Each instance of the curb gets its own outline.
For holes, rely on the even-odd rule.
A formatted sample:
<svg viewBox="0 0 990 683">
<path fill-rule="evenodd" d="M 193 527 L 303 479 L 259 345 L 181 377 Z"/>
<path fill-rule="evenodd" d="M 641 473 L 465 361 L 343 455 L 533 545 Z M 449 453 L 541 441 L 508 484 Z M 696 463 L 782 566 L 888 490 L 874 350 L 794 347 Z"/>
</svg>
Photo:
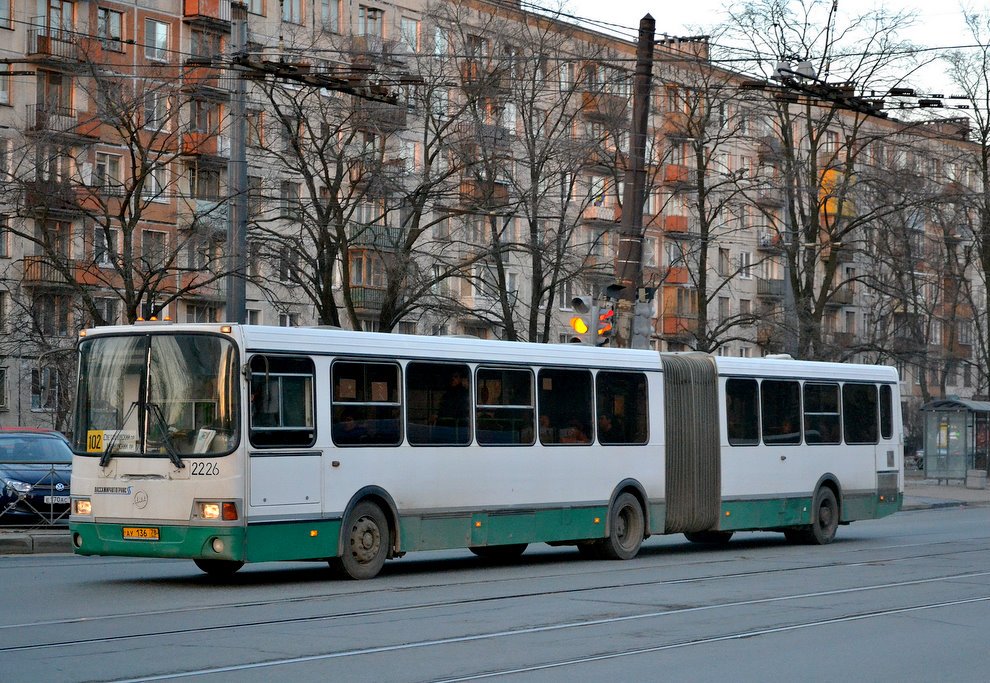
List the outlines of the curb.
<svg viewBox="0 0 990 683">
<path fill-rule="evenodd" d="M 72 553 L 70 536 L 68 532 L 49 533 L 16 532 L 0 532 L 0 555 L 55 553 Z"/>
</svg>

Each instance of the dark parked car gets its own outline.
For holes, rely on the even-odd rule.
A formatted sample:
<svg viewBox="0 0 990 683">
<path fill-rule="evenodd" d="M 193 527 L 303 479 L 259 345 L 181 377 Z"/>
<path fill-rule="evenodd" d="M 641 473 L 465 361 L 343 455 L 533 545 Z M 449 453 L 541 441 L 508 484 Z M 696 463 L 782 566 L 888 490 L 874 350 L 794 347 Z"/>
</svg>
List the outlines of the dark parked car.
<svg viewBox="0 0 990 683">
<path fill-rule="evenodd" d="M 56 431 L 19 428 L 0 430 L 0 524 L 39 525 L 67 523 L 69 514 L 69 490 L 72 453 L 66 438 Z"/>
</svg>

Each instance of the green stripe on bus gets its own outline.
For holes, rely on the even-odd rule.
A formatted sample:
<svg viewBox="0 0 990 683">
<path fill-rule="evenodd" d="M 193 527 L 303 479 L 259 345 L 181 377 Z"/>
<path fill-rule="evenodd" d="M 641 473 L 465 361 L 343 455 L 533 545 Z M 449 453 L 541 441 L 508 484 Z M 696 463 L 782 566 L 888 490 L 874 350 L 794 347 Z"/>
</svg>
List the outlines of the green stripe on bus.
<svg viewBox="0 0 990 683">
<path fill-rule="evenodd" d="M 81 541 L 75 552 L 81 555 L 129 556 L 167 558 L 203 558 L 229 560 L 244 560 L 245 534 L 243 527 L 220 527 L 169 525 L 146 523 L 117 524 L 113 523 L 86 523 L 72 522 L 69 531 Z M 122 532 L 126 528 L 158 529 L 159 540 L 125 539 Z M 223 550 L 220 554 L 213 550 L 213 539 L 223 540 Z"/>
</svg>

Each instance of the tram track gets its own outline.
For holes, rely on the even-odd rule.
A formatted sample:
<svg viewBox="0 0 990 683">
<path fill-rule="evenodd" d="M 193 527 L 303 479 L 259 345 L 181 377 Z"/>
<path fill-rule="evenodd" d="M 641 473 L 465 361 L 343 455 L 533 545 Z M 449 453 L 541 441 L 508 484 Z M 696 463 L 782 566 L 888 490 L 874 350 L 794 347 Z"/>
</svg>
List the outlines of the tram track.
<svg viewBox="0 0 990 683">
<path fill-rule="evenodd" d="M 575 620 L 444 638 L 427 639 L 403 643 L 268 660 L 257 662 L 173 672 L 135 678 L 115 679 L 114 683 L 143 683 L 152 681 L 171 680 L 209 675 L 222 675 L 261 669 L 337 660 L 368 655 L 390 654 L 426 648 L 494 640 L 575 629 L 600 627 L 629 621 L 654 619 L 691 613 L 840 595 L 941 581 L 990 575 L 990 571 L 953 576 L 867 586 L 730 602 L 713 605 L 689 607 L 594 619 Z M 692 638 L 649 646 L 623 649 L 525 666 L 486 671 L 453 678 L 432 679 L 429 683 L 454 683 L 543 670 L 720 642 L 765 636 L 786 632 L 908 613 L 990 602 L 990 594 L 955 600 L 945 600 L 885 609 L 866 610 L 826 618 L 802 621 L 761 628 L 737 630 L 706 637 Z"/>
<path fill-rule="evenodd" d="M 585 586 L 546 590 L 520 591 L 489 596 L 422 602 L 372 609 L 347 610 L 321 614 L 271 619 L 258 619 L 227 624 L 213 624 L 188 628 L 164 629 L 89 638 L 73 638 L 16 645 L 0 646 L 0 653 L 52 650 L 77 646 L 105 644 L 159 637 L 191 635 L 208 632 L 308 623 L 326 622 L 495 603 L 544 597 L 575 595 L 626 588 L 676 586 L 783 575 L 798 572 L 860 567 L 878 563 L 889 564 L 922 559 L 936 559 L 988 551 L 985 546 L 980 547 L 851 562 L 831 562 L 754 571 L 746 571 L 671 579 L 654 579 L 639 581 L 616 581 Z M 150 617 L 181 614 L 199 614 L 229 610 L 275 607 L 357 597 L 367 593 L 382 593 L 378 587 L 354 592 L 229 603 L 161 610 L 87 616 L 0 625 L 0 634 L 8 630 L 34 628 L 46 630 L 58 626 L 91 626 L 95 623 L 136 619 L 146 623 Z M 745 601 L 733 601 L 650 614 L 654 616 L 767 603 L 804 598 L 837 595 L 889 588 L 912 586 L 990 576 L 990 571 L 947 574 L 863 587 L 854 587 Z M 391 589 L 396 593 L 437 588 L 439 583 Z M 490 579 L 457 583 L 458 588 L 467 588 L 481 583 L 492 584 Z M 621 575 L 655 569 L 657 567 L 620 569 Z M 548 580 L 560 575 L 528 576 L 526 580 Z M 500 581 L 519 581 L 518 576 Z M 617 573 L 614 569 L 607 572 L 610 577 Z"/>
</svg>

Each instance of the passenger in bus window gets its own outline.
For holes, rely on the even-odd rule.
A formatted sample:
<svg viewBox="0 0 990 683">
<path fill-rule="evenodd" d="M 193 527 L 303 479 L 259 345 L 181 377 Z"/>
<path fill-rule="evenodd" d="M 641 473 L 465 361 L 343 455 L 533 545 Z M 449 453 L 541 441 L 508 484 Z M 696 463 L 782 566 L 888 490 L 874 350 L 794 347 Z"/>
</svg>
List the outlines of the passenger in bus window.
<svg viewBox="0 0 990 683">
<path fill-rule="evenodd" d="M 345 411 L 341 415 L 340 421 L 334 425 L 335 442 L 346 444 L 353 444 L 363 442 L 367 437 L 367 431 L 365 427 L 357 421 L 353 413 L 349 411 Z"/>
<path fill-rule="evenodd" d="M 450 378 L 450 385 L 441 398 L 438 408 L 437 423 L 442 425 L 455 426 L 466 424 L 469 413 L 469 393 L 467 379 L 460 369 L 452 371 Z"/>
<path fill-rule="evenodd" d="M 569 425 L 564 431 L 560 442 L 567 443 L 578 443 L 583 444 L 590 443 L 591 439 L 588 435 L 588 429 L 576 418 L 572 418 L 567 425 Z"/>
<path fill-rule="evenodd" d="M 598 420 L 598 439 L 600 443 L 617 443 L 622 441 L 620 431 L 617 427 L 613 418 L 609 413 L 600 413 Z"/>
</svg>

